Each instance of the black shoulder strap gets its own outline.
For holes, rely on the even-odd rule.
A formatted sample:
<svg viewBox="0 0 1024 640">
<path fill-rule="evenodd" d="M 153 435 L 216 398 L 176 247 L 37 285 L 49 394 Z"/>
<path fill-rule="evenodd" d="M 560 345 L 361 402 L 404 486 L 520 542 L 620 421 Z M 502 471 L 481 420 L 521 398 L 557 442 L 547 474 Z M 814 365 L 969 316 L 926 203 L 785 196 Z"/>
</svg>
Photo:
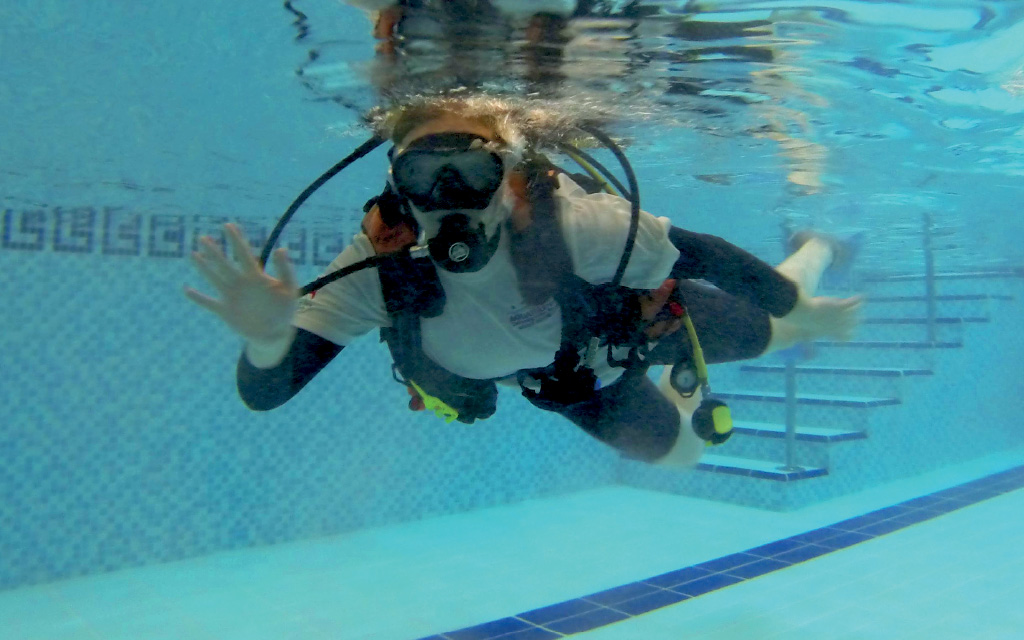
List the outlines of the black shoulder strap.
<svg viewBox="0 0 1024 640">
<path fill-rule="evenodd" d="M 531 224 L 521 232 L 510 229 L 511 242 L 510 247 L 511 257 L 516 273 L 521 294 L 526 302 L 533 305 L 541 304 L 571 284 L 568 280 L 573 274 L 571 259 L 556 213 L 556 204 L 554 196 L 559 170 L 542 155 L 534 154 L 521 167 L 527 180 L 527 194 L 531 208 Z"/>
</svg>

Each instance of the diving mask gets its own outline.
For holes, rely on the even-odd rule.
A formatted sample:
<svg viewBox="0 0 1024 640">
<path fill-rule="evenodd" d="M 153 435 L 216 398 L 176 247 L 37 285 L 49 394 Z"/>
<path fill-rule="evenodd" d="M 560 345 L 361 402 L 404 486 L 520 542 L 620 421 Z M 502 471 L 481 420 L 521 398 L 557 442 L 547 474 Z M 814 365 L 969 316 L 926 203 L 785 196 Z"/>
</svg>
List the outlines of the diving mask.
<svg viewBox="0 0 1024 640">
<path fill-rule="evenodd" d="M 505 164 L 503 157 L 497 151 L 497 144 L 479 135 L 467 133 L 439 133 L 425 136 L 414 141 L 392 160 L 390 180 L 396 191 L 423 212 L 442 210 L 480 210 L 488 207 L 504 178 Z"/>
</svg>

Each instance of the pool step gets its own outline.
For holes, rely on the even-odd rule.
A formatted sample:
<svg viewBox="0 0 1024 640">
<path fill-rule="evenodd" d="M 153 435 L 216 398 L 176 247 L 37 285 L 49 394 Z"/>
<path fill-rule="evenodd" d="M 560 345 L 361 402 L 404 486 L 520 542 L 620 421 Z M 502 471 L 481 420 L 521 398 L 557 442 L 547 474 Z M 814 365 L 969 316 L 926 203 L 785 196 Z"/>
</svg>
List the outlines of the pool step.
<svg viewBox="0 0 1024 640">
<path fill-rule="evenodd" d="M 796 410 L 797 424 L 818 425 L 841 425 L 845 428 L 866 430 L 872 414 L 876 410 L 901 404 L 900 397 L 863 396 L 844 394 L 799 393 L 796 398 Z M 744 390 L 727 389 L 714 391 L 714 396 L 730 406 L 733 415 L 745 421 L 768 423 L 785 423 L 787 410 L 785 393 L 780 391 Z"/>
<path fill-rule="evenodd" d="M 1024 277 L 1024 273 L 1014 269 L 973 269 L 962 271 L 934 273 L 933 277 L 935 281 L 990 280 L 1010 279 Z M 923 273 L 914 273 L 910 274 L 885 274 L 867 275 L 861 278 L 865 283 L 888 283 L 901 282 L 924 281 L 928 276 Z"/>
<path fill-rule="evenodd" d="M 984 286 L 988 293 L 1000 295 L 1012 295 L 1024 273 L 1018 270 L 1008 269 L 979 269 L 934 274 L 934 281 L 937 291 L 943 295 L 968 295 L 977 294 L 979 286 Z M 926 284 L 926 275 L 921 273 L 890 275 L 877 274 L 861 276 L 861 280 L 872 292 L 911 295 L 923 295 Z"/>
<path fill-rule="evenodd" d="M 901 400 L 891 397 L 882 397 L 839 395 L 809 394 L 801 394 L 796 397 L 796 405 L 812 405 L 864 409 L 898 405 Z M 774 403 L 785 403 L 786 399 L 785 393 L 779 392 L 752 390 L 729 390 L 714 393 L 715 397 L 727 400 L 738 401 Z"/>
<path fill-rule="evenodd" d="M 856 341 L 819 341 L 756 361 L 715 365 L 711 378 L 714 394 L 729 405 L 735 420 L 733 437 L 725 444 L 707 449 L 695 473 L 682 474 L 667 468 L 623 461 L 622 480 L 635 486 L 776 510 L 790 510 L 904 475 L 909 462 L 924 470 L 941 457 L 952 459 L 960 451 L 958 429 L 968 430 L 971 423 L 955 410 L 956 422 L 943 424 L 950 411 L 939 403 L 921 404 L 941 391 L 937 377 L 943 370 L 954 375 L 963 362 L 965 341 L 977 330 L 973 326 L 1004 321 L 999 315 L 1006 303 L 1024 298 L 1024 269 L 1000 271 L 977 270 L 938 274 L 934 299 L 936 340 L 927 340 L 925 281 L 921 275 L 871 278 L 856 290 L 824 292 L 820 295 L 847 296 L 866 290 L 864 321 Z M 791 447 L 785 436 L 787 406 L 784 392 L 787 359 L 796 357 L 796 427 Z M 929 447 L 929 460 L 903 460 L 899 457 Z M 787 458 L 796 462 L 794 469 L 784 468 Z"/>
<path fill-rule="evenodd" d="M 786 426 L 781 422 L 754 422 L 745 420 L 734 423 L 734 435 L 725 443 L 708 452 L 714 454 L 779 463 L 786 458 Z M 794 459 L 801 463 L 815 467 L 830 468 L 830 452 L 834 446 L 846 446 L 853 441 L 865 441 L 869 436 L 864 428 L 842 423 L 844 426 L 825 427 L 805 426 L 806 423 L 798 423 L 794 436 Z"/>
<path fill-rule="evenodd" d="M 797 426 L 795 436 L 797 441 L 821 444 L 831 444 L 854 440 L 861 440 L 867 438 L 866 432 L 857 429 L 843 428 L 827 428 L 819 427 Z M 743 421 L 734 423 L 734 435 L 776 439 L 784 439 L 786 434 L 785 424 Z"/>
<path fill-rule="evenodd" d="M 856 334 L 860 340 L 891 342 L 920 341 L 928 339 L 928 322 L 926 318 L 912 317 L 865 317 Z M 987 322 L 988 318 L 980 316 L 960 317 L 945 316 L 937 318 L 934 326 L 935 340 L 943 342 L 957 342 L 963 340 L 964 325 L 969 322 Z"/>
<path fill-rule="evenodd" d="M 817 353 L 816 362 L 833 366 L 858 367 L 932 368 L 936 354 L 946 350 L 963 348 L 963 342 L 958 340 L 947 341 L 900 340 L 856 340 L 847 342 L 833 341 L 817 341 L 812 344 Z"/>
<path fill-rule="evenodd" d="M 828 470 L 823 467 L 805 467 L 795 470 L 783 470 L 781 463 L 708 453 L 703 456 L 697 467 L 698 471 L 785 482 L 790 482 L 809 479 L 828 475 Z"/>
<path fill-rule="evenodd" d="M 1012 295 L 984 294 L 951 294 L 935 296 L 935 312 L 942 317 L 981 318 L 990 319 L 993 311 L 999 306 L 1014 299 Z M 889 295 L 869 293 L 864 299 L 863 314 L 865 318 L 910 317 L 923 317 L 926 313 L 927 297 L 923 295 Z M 842 296 L 850 295 L 846 292 Z"/>
<path fill-rule="evenodd" d="M 811 361 L 805 364 L 799 364 L 794 367 L 798 393 L 824 394 L 837 393 L 865 396 L 902 397 L 902 388 L 906 378 L 917 376 L 931 376 L 934 372 L 929 368 L 818 366 Z M 744 388 L 778 390 L 783 388 L 786 369 L 785 364 L 746 364 L 739 367 Z"/>
</svg>

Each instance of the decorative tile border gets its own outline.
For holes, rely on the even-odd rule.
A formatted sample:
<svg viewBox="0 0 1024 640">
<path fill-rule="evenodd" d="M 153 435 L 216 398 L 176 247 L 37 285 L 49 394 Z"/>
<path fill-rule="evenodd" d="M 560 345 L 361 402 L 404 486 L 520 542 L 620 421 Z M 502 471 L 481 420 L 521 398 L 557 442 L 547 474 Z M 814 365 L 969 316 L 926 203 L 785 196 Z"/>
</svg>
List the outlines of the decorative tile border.
<svg viewBox="0 0 1024 640">
<path fill-rule="evenodd" d="M 200 236 L 208 235 L 216 239 L 223 249 L 226 245 L 222 224 L 232 221 L 238 223 L 246 234 L 250 244 L 257 251 L 263 246 L 277 221 L 272 221 L 220 216 L 142 213 L 118 206 L 87 206 L 65 207 L 54 206 L 32 209 L 3 209 L 0 218 L 0 250 L 23 252 L 50 252 L 60 254 L 96 254 L 109 256 L 184 259 L 197 249 Z M 306 220 L 288 225 L 279 242 L 279 246 L 287 248 L 292 262 L 297 265 L 327 266 L 344 248 L 358 224 L 353 213 L 345 211 L 332 221 Z"/>
<path fill-rule="evenodd" d="M 420 640 L 548 640 L 588 631 L 687 600 L 861 543 L 1011 491 L 1024 487 L 1024 465 L 954 487 L 916 498 L 771 543 L 611 589 L 473 627 L 431 636 Z"/>
</svg>

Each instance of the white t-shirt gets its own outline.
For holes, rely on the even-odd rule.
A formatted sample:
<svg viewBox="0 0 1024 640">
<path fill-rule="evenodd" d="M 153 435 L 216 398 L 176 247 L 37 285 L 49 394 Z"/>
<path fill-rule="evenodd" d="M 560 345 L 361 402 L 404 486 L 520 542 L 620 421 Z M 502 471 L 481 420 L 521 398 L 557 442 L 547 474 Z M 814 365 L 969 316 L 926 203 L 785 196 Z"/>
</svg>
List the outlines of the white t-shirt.
<svg viewBox="0 0 1024 640">
<path fill-rule="evenodd" d="M 453 273 L 437 268 L 447 301 L 440 317 L 422 319 L 422 346 L 426 355 L 443 367 L 460 376 L 479 379 L 505 378 L 520 370 L 544 367 L 552 363 L 561 341 L 561 313 L 553 299 L 540 305 L 528 306 L 520 295 L 508 245 L 508 233 L 502 233 L 497 252 L 484 268 L 472 273 Z M 611 282 L 626 242 L 630 220 L 630 202 L 609 194 L 589 194 L 562 174 L 555 195 L 556 213 L 570 254 L 575 274 L 593 284 Z M 376 328 L 390 326 L 376 268 L 367 268 L 336 281 L 302 299 L 292 324 L 343 346 Z M 679 254 L 668 238 L 671 221 L 641 211 L 635 245 L 621 285 L 637 289 L 656 289 L 667 277 Z M 361 232 L 327 269 L 328 273 L 375 255 L 369 238 Z M 610 368 L 602 354 L 595 369 L 604 386 L 621 376 L 621 369 Z"/>
</svg>

